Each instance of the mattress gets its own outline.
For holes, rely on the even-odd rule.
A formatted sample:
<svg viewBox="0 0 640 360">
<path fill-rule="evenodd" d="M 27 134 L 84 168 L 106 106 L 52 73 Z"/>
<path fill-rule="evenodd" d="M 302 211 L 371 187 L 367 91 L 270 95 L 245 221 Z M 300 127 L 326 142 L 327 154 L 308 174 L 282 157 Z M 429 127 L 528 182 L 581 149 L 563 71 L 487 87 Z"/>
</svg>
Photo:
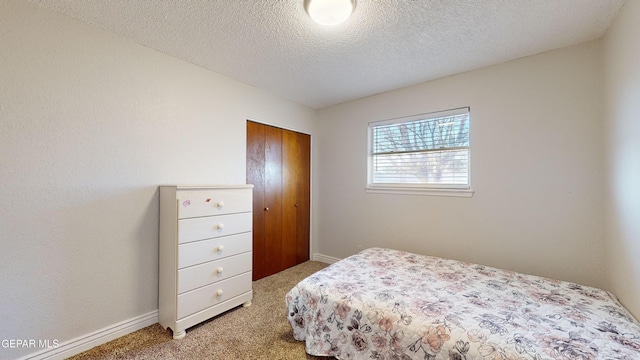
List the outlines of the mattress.
<svg viewBox="0 0 640 360">
<path fill-rule="evenodd" d="M 431 360 L 566 359 L 640 359 L 640 325 L 612 294 L 596 288 L 468 263 L 382 248 L 371 248 L 335 263 L 301 281 L 286 294 L 287 315 L 296 340 L 305 341 L 306 353 L 317 356 L 333 356 L 339 359 L 427 359 Z"/>
</svg>

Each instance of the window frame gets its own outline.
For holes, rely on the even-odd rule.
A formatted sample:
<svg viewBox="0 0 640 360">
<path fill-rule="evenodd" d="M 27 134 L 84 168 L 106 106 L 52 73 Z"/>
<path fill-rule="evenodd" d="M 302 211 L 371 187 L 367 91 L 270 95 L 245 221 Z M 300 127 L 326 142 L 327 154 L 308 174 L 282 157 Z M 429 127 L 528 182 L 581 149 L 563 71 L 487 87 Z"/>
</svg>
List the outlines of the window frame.
<svg viewBox="0 0 640 360">
<path fill-rule="evenodd" d="M 470 107 L 462 107 L 453 109 L 419 114 L 379 121 L 369 122 L 367 129 L 368 133 L 367 150 L 367 185 L 365 190 L 370 193 L 385 193 L 390 194 L 447 196 L 460 197 L 472 197 L 474 192 L 471 187 L 471 159 L 472 155 L 471 132 L 471 112 Z M 414 184 L 392 183 L 373 183 L 373 135 L 375 127 L 392 124 L 400 124 L 420 120 L 436 119 L 444 117 L 458 115 L 468 113 L 469 129 L 468 164 L 467 180 L 468 178 L 468 184 L 445 184 L 423 183 Z"/>
</svg>

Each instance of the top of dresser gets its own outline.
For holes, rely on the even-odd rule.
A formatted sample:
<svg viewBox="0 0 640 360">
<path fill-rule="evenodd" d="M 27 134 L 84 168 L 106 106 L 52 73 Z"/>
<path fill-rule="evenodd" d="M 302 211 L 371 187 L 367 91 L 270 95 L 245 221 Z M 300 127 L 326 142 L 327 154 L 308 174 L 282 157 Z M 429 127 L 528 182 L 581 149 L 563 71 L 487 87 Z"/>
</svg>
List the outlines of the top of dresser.
<svg viewBox="0 0 640 360">
<path fill-rule="evenodd" d="M 252 188 L 255 186 L 252 184 L 223 184 L 221 185 L 162 185 L 159 187 L 164 187 L 173 188 L 177 190 L 188 190 L 209 189 L 213 189 L 211 188 L 220 189 L 239 189 Z"/>
</svg>

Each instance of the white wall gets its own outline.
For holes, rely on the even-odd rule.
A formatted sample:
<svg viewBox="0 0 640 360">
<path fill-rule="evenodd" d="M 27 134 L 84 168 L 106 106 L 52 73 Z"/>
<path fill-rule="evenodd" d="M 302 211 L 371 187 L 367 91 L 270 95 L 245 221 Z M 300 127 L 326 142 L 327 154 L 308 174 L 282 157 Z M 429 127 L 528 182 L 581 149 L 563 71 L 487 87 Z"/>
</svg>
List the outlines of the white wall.
<svg viewBox="0 0 640 360">
<path fill-rule="evenodd" d="M 316 252 L 339 258 L 353 254 L 361 247 L 382 246 L 473 262 L 603 287 L 603 258 L 602 71 L 601 41 L 594 41 L 350 102 L 320 110 L 318 114 L 318 192 L 316 196 L 315 221 Z M 475 194 L 472 198 L 372 194 L 365 192 L 367 153 L 367 122 L 454 108 L 470 105 L 472 121 L 472 184 Z"/>
<path fill-rule="evenodd" d="M 0 230 L 2 246 L 0 253 L 0 339 L 29 339 L 65 341 L 158 309 L 158 184 L 245 183 L 245 120 L 250 118 L 312 134 L 315 115 L 313 110 L 144 47 L 21 0 L 1 0 L 0 5 L 0 160 Z M 0 348 L 1 358 L 14 358 L 40 350 L 31 348 L 15 349 Z"/>
<path fill-rule="evenodd" d="M 610 288 L 636 317 L 640 319 L 640 65 L 640 1 L 627 1 L 604 39 L 605 69 L 605 125 L 606 203 L 605 231 L 607 280 Z"/>
</svg>

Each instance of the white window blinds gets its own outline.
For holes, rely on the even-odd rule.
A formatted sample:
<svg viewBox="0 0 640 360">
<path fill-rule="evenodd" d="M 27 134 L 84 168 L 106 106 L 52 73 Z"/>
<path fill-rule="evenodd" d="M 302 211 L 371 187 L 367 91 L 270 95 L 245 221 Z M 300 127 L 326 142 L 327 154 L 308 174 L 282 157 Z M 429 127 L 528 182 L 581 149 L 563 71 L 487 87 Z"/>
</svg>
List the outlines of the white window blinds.
<svg viewBox="0 0 640 360">
<path fill-rule="evenodd" d="M 469 170 L 470 166 L 470 124 L 469 107 L 453 110 L 379 122 L 369 124 L 370 139 L 369 176 L 369 186 L 384 185 L 417 186 L 436 188 L 469 188 L 470 180 Z"/>
</svg>

